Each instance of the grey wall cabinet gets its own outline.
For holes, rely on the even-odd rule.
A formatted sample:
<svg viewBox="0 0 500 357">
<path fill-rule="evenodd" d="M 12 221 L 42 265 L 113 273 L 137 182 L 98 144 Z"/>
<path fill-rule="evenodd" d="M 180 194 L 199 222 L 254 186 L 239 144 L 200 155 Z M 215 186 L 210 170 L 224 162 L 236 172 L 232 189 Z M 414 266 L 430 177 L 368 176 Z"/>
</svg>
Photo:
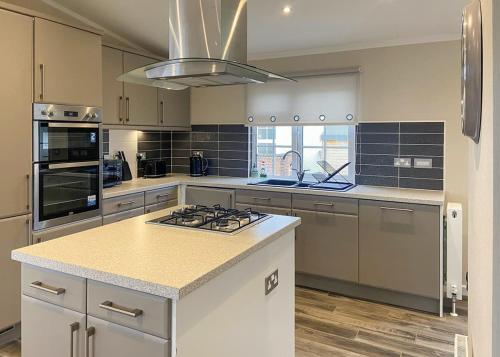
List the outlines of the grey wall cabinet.
<svg viewBox="0 0 500 357">
<path fill-rule="evenodd" d="M 29 244 L 30 232 L 30 223 L 29 216 L 21 216 L 17 217 L 0 220 L 0 230 L 2 233 L 0 237 L 0 279 L 2 287 L 0 310 L 0 330 L 15 324 L 21 320 L 20 302 L 19 298 L 21 289 L 21 268 L 19 263 L 12 260 L 10 256 L 12 250 L 20 248 Z"/>
<path fill-rule="evenodd" d="M 438 206 L 419 205 L 361 200 L 359 207 L 359 280 L 361 284 L 421 296 L 433 298 L 439 298 L 440 224 L 440 211 Z"/>
<path fill-rule="evenodd" d="M 353 282 L 358 282 L 358 216 L 312 211 L 294 209 L 293 214 L 302 219 L 301 225 L 296 229 L 296 271 L 300 273 L 305 273 L 323 277 L 331 278 Z"/>
<path fill-rule="evenodd" d="M 78 312 L 22 295 L 22 310 L 23 322 L 21 326 L 22 340 L 22 357 L 84 357 L 84 348 L 86 321 L 86 315 L 82 313 Z"/>
<path fill-rule="evenodd" d="M 102 43 L 101 36 L 47 20 L 36 18 L 35 23 L 34 51 L 35 95 L 34 101 L 39 102 L 69 104 L 75 105 L 102 106 Z"/>
<path fill-rule="evenodd" d="M 0 44 L 5 50 L 0 57 L 2 83 L 0 87 L 0 105 L 6 112 L 1 117 L 2 130 L 0 132 L 0 141 L 2 145 L 0 152 L 0 162 L 8 164 L 8 168 L 2 172 L 2 183 L 0 187 L 0 218 L 25 214 L 30 211 L 31 163 L 32 110 L 33 86 L 32 76 L 33 70 L 33 19 L 29 17 L 10 12 L 0 10 Z"/>
<path fill-rule="evenodd" d="M 171 348 L 170 341 L 141 332 L 90 316 L 88 316 L 88 330 L 93 331 L 93 335 L 89 337 L 89 356 L 94 357 L 107 357 L 111 356 L 130 357 L 144 356 L 153 357 L 169 357 Z"/>
<path fill-rule="evenodd" d="M 190 115 L 191 111 L 190 104 L 190 89 L 183 90 L 179 91 L 162 89 L 158 89 L 158 113 L 159 125 L 163 127 L 176 127 L 185 128 L 190 127 Z"/>
<path fill-rule="evenodd" d="M 113 125 L 121 125 L 125 124 L 124 105 L 123 82 L 118 81 L 117 79 L 123 72 L 123 51 L 108 47 L 103 46 L 102 52 L 103 60 L 103 123 Z"/>
</svg>

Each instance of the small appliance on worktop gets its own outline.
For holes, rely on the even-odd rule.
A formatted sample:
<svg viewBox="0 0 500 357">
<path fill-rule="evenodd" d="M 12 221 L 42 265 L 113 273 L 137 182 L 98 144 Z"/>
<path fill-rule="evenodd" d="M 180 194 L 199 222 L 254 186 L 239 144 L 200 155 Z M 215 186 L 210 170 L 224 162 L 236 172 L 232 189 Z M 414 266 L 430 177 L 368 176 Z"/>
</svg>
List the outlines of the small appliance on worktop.
<svg viewBox="0 0 500 357">
<path fill-rule="evenodd" d="M 259 223 L 269 217 L 267 214 L 263 214 L 249 209 L 244 210 L 230 209 L 226 209 L 217 204 L 211 207 L 197 205 L 191 205 L 184 208 L 174 211 L 169 215 L 149 221 L 147 223 L 160 225 L 173 226 L 203 230 L 213 231 L 221 233 L 234 234 L 239 232 L 244 229 Z"/>
<path fill-rule="evenodd" d="M 122 161 L 117 159 L 105 159 L 103 162 L 103 188 L 107 188 L 111 187 L 122 184 L 122 174 L 123 176 L 122 167 Z"/>
<path fill-rule="evenodd" d="M 33 108 L 33 161 L 34 183 L 34 217 L 33 221 L 34 229 L 38 230 L 99 216 L 101 215 L 101 205 L 102 187 L 101 174 L 102 170 L 101 161 L 101 108 L 34 103 Z"/>
</svg>

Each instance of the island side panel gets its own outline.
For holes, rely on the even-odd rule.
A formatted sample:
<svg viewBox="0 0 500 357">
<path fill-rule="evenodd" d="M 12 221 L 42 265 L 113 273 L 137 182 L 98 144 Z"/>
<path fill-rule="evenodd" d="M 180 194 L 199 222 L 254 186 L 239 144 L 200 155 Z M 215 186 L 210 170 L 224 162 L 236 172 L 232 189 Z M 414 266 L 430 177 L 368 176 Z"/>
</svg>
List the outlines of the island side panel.
<svg viewBox="0 0 500 357">
<path fill-rule="evenodd" d="M 256 357 L 274 357 L 278 356 L 289 357 L 294 356 L 295 339 L 294 335 L 295 273 L 295 232 L 292 230 L 239 263 L 230 269 L 180 300 L 173 303 L 173 357 Z M 265 291 L 265 278 L 274 272 L 278 269 L 279 285 L 266 296 Z"/>
</svg>

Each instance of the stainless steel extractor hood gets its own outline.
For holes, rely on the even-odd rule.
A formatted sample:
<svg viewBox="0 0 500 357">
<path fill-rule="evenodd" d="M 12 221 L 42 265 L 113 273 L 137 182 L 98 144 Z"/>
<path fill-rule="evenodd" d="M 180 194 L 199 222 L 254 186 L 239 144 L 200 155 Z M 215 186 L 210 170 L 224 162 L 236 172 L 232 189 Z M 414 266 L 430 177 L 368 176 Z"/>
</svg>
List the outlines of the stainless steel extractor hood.
<svg viewBox="0 0 500 357">
<path fill-rule="evenodd" d="M 247 64 L 247 0 L 169 0 L 169 60 L 133 70 L 120 76 L 118 80 L 169 89 L 184 89 L 188 87 L 201 87 L 257 83 L 264 83 L 271 79 L 278 79 L 289 80 L 288 78 L 251 66 Z"/>
</svg>

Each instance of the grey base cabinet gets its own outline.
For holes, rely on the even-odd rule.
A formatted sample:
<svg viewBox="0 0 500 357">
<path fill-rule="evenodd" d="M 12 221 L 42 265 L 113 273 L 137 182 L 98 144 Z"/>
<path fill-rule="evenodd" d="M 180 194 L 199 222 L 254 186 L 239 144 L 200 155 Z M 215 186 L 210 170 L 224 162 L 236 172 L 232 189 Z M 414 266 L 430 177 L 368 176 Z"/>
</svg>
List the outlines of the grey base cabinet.
<svg viewBox="0 0 500 357">
<path fill-rule="evenodd" d="M 359 206 L 359 282 L 364 285 L 431 298 L 439 299 L 440 251 L 440 211 L 438 206 L 432 206 L 361 200 Z"/>
<path fill-rule="evenodd" d="M 358 217 L 354 216 L 315 211 L 298 210 L 294 209 L 294 215 L 301 218 L 301 224 L 296 230 L 296 271 L 300 273 L 305 273 L 330 278 L 354 282 L 358 282 Z"/>
<path fill-rule="evenodd" d="M 86 315 L 81 313 L 77 312 L 23 295 L 22 298 L 22 316 L 23 322 L 21 326 L 22 342 L 22 357 L 84 357 L 84 346 L 86 322 Z"/>
<path fill-rule="evenodd" d="M 237 203 L 235 206 L 236 209 L 241 210 L 250 209 L 255 212 L 263 213 L 267 214 L 284 215 L 291 215 L 291 210 L 286 208 L 273 207 L 263 206 L 244 204 Z"/>
<path fill-rule="evenodd" d="M 93 331 L 90 337 L 88 337 L 89 351 L 88 357 L 108 357 L 112 356 L 129 357 L 147 356 L 148 357 L 166 357 L 170 356 L 170 341 L 159 338 L 151 335 L 90 316 L 88 316 L 88 331 Z"/>
</svg>

